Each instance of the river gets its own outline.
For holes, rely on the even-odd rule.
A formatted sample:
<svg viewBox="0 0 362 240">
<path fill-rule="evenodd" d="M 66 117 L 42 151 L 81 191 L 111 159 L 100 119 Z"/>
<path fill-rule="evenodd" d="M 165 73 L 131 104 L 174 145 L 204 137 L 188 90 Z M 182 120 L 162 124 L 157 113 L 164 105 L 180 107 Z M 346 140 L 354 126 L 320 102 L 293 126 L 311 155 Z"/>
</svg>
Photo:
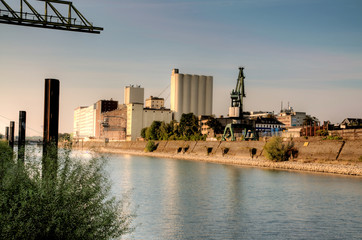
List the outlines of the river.
<svg viewBox="0 0 362 240">
<path fill-rule="evenodd" d="M 107 169 L 113 182 L 112 189 L 113 194 L 118 195 L 128 192 L 131 203 L 137 214 L 135 219 L 136 231 L 128 238 L 139 239 L 318 239 L 362 239 L 362 178 L 330 175 L 305 173 L 223 165 L 191 161 L 124 155 L 114 155 L 110 154 Z"/>
</svg>

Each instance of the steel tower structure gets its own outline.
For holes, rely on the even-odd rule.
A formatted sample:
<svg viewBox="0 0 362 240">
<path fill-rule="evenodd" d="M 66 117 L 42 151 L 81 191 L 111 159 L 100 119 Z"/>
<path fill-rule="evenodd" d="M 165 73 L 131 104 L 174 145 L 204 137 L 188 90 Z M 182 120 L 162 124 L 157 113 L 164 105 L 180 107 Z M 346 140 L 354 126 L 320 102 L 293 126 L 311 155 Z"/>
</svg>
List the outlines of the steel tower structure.
<svg viewBox="0 0 362 240">
<path fill-rule="evenodd" d="M 229 108 L 229 118 L 233 120 L 233 122 L 226 125 L 222 139 L 224 141 L 236 141 L 238 135 L 242 140 L 258 140 L 258 135 L 255 129 L 255 122 L 249 120 L 244 118 L 243 113 L 243 98 L 246 97 L 244 81 L 245 77 L 243 72 L 244 68 L 239 66 L 239 72 L 236 86 L 230 94 L 231 101 L 231 105 Z"/>
<path fill-rule="evenodd" d="M 78 11 L 70 1 L 56 0 L 37 0 L 45 3 L 44 14 L 40 14 L 27 0 L 19 0 L 20 4 L 20 11 L 15 11 L 4 0 L 0 0 L 0 18 L 0 23 L 42 28 L 46 28 L 60 30 L 99 34 L 103 29 L 102 27 L 96 27 L 83 16 L 83 14 Z M 60 5 L 67 5 L 68 12 L 67 16 L 63 16 L 60 12 L 56 7 Z M 1 8 L 2 4 L 5 8 Z"/>
</svg>

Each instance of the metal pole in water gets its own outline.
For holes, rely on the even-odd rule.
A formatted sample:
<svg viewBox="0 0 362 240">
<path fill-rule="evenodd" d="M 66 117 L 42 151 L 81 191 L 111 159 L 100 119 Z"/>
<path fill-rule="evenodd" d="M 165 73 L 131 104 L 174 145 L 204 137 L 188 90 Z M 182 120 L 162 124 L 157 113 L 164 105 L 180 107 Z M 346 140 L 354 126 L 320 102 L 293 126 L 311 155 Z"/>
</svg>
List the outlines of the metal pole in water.
<svg viewBox="0 0 362 240">
<path fill-rule="evenodd" d="M 19 120 L 18 139 L 18 161 L 20 161 L 24 162 L 25 150 L 25 141 L 26 123 L 26 111 L 19 111 Z"/>
<path fill-rule="evenodd" d="M 59 88 L 60 84 L 59 80 L 55 79 L 45 79 L 45 87 L 44 110 L 44 125 L 43 136 L 43 176 L 47 175 L 54 176 L 56 175 L 57 161 L 58 130 L 59 122 Z"/>
<path fill-rule="evenodd" d="M 12 121 L 10 123 L 10 128 L 9 141 L 9 145 L 12 150 L 14 149 L 14 135 L 15 127 L 15 123 L 16 122 Z"/>
</svg>

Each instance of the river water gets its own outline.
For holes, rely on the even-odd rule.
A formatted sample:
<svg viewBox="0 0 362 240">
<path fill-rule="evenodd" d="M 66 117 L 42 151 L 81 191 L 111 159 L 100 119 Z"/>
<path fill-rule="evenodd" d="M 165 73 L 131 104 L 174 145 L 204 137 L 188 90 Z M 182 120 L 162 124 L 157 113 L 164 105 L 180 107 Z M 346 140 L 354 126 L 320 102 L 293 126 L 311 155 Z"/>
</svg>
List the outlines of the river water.
<svg viewBox="0 0 362 240">
<path fill-rule="evenodd" d="M 113 194 L 118 195 L 128 192 L 132 205 L 137 208 L 135 221 L 136 229 L 132 236 L 126 236 L 132 239 L 288 239 L 362 239 L 362 178 L 283 171 L 214 164 L 202 162 L 124 155 L 109 155 L 108 169 L 113 185 Z"/>
</svg>

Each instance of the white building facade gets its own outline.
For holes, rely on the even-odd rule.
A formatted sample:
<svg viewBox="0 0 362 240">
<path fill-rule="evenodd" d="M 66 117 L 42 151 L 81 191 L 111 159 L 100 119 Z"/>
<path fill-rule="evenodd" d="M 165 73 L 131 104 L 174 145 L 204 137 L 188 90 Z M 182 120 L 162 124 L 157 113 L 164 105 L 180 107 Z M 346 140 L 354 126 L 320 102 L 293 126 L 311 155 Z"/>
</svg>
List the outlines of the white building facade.
<svg viewBox="0 0 362 240">
<path fill-rule="evenodd" d="M 88 107 L 79 107 L 74 110 L 74 122 L 73 120 L 74 125 L 73 136 L 76 138 L 94 137 L 95 135 L 96 123 L 95 118 L 96 120 L 96 110 L 95 105 L 92 105 Z"/>
</svg>

